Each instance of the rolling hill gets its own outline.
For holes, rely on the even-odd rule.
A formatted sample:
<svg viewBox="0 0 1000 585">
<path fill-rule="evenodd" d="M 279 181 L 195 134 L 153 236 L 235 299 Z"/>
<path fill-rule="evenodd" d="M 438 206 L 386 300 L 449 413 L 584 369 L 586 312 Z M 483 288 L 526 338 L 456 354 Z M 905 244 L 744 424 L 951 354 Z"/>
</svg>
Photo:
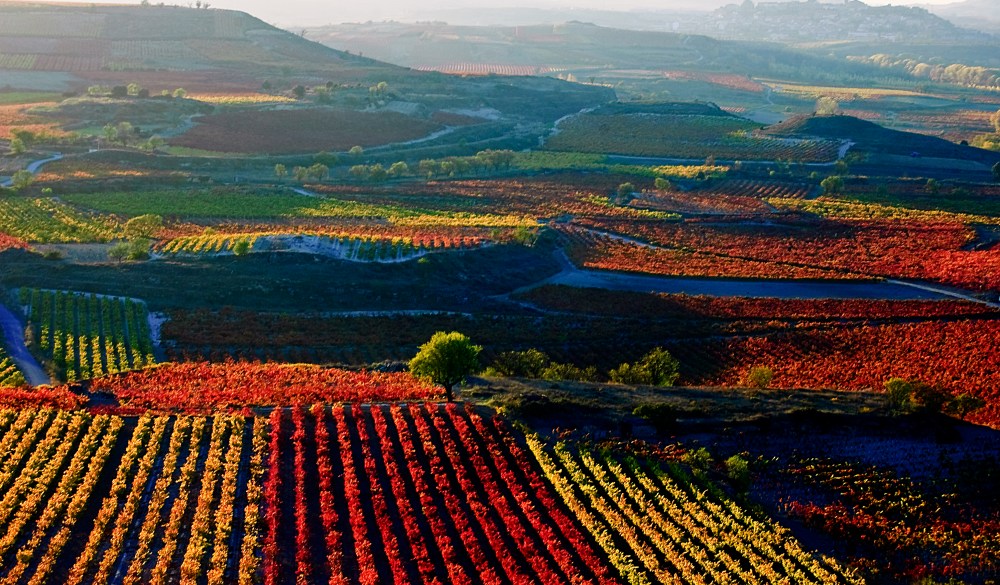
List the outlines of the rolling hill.
<svg viewBox="0 0 1000 585">
<path fill-rule="evenodd" d="M 384 81 L 393 89 L 382 101 L 404 102 L 395 109 L 420 110 L 427 114 L 441 108 L 490 108 L 504 113 L 550 121 L 580 108 L 614 99 L 607 89 L 569 85 L 551 79 L 525 80 L 465 80 L 419 72 L 332 49 L 267 24 L 257 18 L 238 11 L 161 6 L 64 5 L 42 3 L 0 2 L 0 86 L 12 90 L 40 90 L 82 93 L 91 85 L 109 86 L 135 83 L 155 94 L 183 86 L 189 93 L 250 93 L 263 91 L 289 91 L 297 85 L 327 88 L 344 96 L 339 104 L 353 110 L 368 107 L 368 87 Z M 524 99 L 549 105 L 543 108 L 525 107 Z"/>
</svg>

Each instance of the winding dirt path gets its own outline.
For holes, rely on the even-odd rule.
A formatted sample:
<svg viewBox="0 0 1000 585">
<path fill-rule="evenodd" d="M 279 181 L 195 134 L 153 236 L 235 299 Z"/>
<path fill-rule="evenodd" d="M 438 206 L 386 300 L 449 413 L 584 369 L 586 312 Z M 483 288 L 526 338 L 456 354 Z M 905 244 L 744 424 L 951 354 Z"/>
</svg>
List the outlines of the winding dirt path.
<svg viewBox="0 0 1000 585">
<path fill-rule="evenodd" d="M 2 328 L 5 348 L 30 385 L 35 386 L 51 384 L 51 379 L 44 369 L 30 353 L 24 343 L 24 326 L 16 316 L 5 306 L 0 303 L 0 328 Z"/>
</svg>

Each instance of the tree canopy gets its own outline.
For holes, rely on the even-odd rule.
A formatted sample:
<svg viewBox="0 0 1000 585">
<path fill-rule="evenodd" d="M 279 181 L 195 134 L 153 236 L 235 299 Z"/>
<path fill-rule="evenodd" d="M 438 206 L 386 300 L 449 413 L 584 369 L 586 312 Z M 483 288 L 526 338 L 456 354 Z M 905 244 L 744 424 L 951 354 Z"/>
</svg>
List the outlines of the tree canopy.
<svg viewBox="0 0 1000 585">
<path fill-rule="evenodd" d="M 479 369 L 479 354 L 482 350 L 481 346 L 474 345 L 467 336 L 458 332 L 445 332 L 439 331 L 434 334 L 428 342 L 420 346 L 418 353 L 409 363 L 410 372 L 416 377 L 428 380 L 445 388 L 446 397 L 449 402 L 453 400 L 452 388 Z"/>
</svg>

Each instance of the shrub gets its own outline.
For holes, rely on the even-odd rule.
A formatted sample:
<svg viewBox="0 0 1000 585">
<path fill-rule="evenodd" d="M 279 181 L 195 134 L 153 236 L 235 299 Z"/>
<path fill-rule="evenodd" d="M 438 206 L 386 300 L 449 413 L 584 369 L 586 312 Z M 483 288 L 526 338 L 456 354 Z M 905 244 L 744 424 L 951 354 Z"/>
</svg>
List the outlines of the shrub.
<svg viewBox="0 0 1000 585">
<path fill-rule="evenodd" d="M 734 455 L 725 460 L 726 473 L 735 489 L 744 494 L 749 488 L 751 482 L 749 464 L 745 459 L 738 455 Z"/>
<path fill-rule="evenodd" d="M 645 402 L 636 407 L 633 411 L 633 415 L 637 416 L 646 420 L 650 423 L 660 432 L 666 431 L 676 423 L 678 411 L 672 406 L 668 404 L 660 402 Z"/>
<path fill-rule="evenodd" d="M 532 348 L 524 351 L 515 351 L 503 352 L 498 355 L 490 367 L 499 375 L 509 377 L 540 378 L 551 362 L 548 355 L 536 349 Z"/>
<path fill-rule="evenodd" d="M 617 368 L 609 372 L 609 377 L 613 382 L 632 385 L 639 384 L 662 386 L 672 386 L 679 377 L 679 362 L 665 349 L 658 347 L 648 353 L 635 363 L 623 363 Z"/>
<path fill-rule="evenodd" d="M 560 381 L 564 380 L 586 382 L 596 382 L 598 377 L 597 369 L 592 366 L 585 368 L 580 368 L 572 364 L 553 362 L 544 369 L 541 375 L 542 379 L 550 381 Z"/>
<path fill-rule="evenodd" d="M 912 385 L 909 381 L 897 377 L 887 380 L 884 384 L 888 403 L 891 410 L 897 412 L 907 412 L 911 410 L 912 406 L 911 401 Z"/>
<path fill-rule="evenodd" d="M 745 385 L 749 387 L 761 389 L 767 389 L 770 385 L 773 379 L 774 374 L 771 368 L 764 366 L 753 366 L 747 373 L 744 380 Z"/>
</svg>

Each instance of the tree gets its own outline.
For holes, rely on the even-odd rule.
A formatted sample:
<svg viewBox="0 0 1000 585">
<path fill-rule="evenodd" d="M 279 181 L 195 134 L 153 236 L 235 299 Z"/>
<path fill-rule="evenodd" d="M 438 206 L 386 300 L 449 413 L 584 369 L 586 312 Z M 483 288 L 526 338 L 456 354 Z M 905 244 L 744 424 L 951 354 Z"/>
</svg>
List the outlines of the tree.
<svg viewBox="0 0 1000 585">
<path fill-rule="evenodd" d="M 836 194 L 841 192 L 844 187 L 844 181 L 842 177 L 834 175 L 822 180 L 820 184 L 824 194 Z"/>
<path fill-rule="evenodd" d="M 179 99 L 186 98 L 187 94 L 186 90 L 182 88 L 178 88 L 173 91 L 172 96 L 175 98 Z"/>
<path fill-rule="evenodd" d="M 357 158 L 361 157 L 364 153 L 364 149 L 359 145 L 351 147 L 347 154 Z"/>
<path fill-rule="evenodd" d="M 123 234 L 126 238 L 131 240 L 152 238 L 163 226 L 163 219 L 160 215 L 152 214 L 145 214 L 132 218 L 127 221 L 123 227 Z"/>
<path fill-rule="evenodd" d="M 497 374 L 507 377 L 541 378 L 544 371 L 550 365 L 551 361 L 548 355 L 537 349 L 532 348 L 524 351 L 513 351 L 503 352 L 498 355 L 491 367 Z"/>
<path fill-rule="evenodd" d="M 288 175 L 287 167 L 283 164 L 279 163 L 274 166 L 274 174 L 278 179 L 282 179 Z"/>
<path fill-rule="evenodd" d="M 26 150 L 26 147 L 23 141 L 19 137 L 15 137 L 10 140 L 10 150 L 12 154 L 17 155 L 23 154 Z"/>
<path fill-rule="evenodd" d="M 635 191 L 635 188 L 633 184 L 629 182 L 625 182 L 620 184 L 617 189 L 617 195 L 619 200 L 622 204 L 627 203 L 631 199 L 632 195 Z"/>
<path fill-rule="evenodd" d="M 887 380 L 884 384 L 886 394 L 890 409 L 895 412 L 904 413 L 910 411 L 912 407 L 911 401 L 912 385 L 909 381 L 898 377 Z"/>
<path fill-rule="evenodd" d="M 409 173 L 409 168 L 406 162 L 401 161 L 397 161 L 391 165 L 387 172 L 390 177 L 401 177 Z"/>
<path fill-rule="evenodd" d="M 654 182 L 654 185 L 657 190 L 666 191 L 673 191 L 673 184 L 668 179 L 661 177 L 657 177 Z"/>
<path fill-rule="evenodd" d="M 827 96 L 823 96 L 817 99 L 815 110 L 816 115 L 832 115 L 836 114 L 839 108 L 839 103 L 834 98 Z"/>
<path fill-rule="evenodd" d="M 623 363 L 617 368 L 609 372 L 609 376 L 612 381 L 617 383 L 635 385 L 639 384 L 661 386 L 672 386 L 679 377 L 679 362 L 665 349 L 658 347 L 648 353 L 635 363 Z"/>
<path fill-rule="evenodd" d="M 313 156 L 313 162 L 316 163 L 325 165 L 328 167 L 333 167 L 339 164 L 340 160 L 336 154 L 324 151 L 322 151 Z"/>
<path fill-rule="evenodd" d="M 946 412 L 957 415 L 960 419 L 965 420 L 968 414 L 981 409 L 986 405 L 985 400 L 980 397 L 971 395 L 967 393 L 963 393 L 951 399 L 946 406 Z"/>
<path fill-rule="evenodd" d="M 121 85 L 112 87 L 111 92 L 111 97 L 118 99 L 126 98 L 128 95 L 128 87 L 123 85 Z"/>
<path fill-rule="evenodd" d="M 308 175 L 312 178 L 317 181 L 321 181 L 329 176 L 329 168 L 323 164 L 317 163 L 312 165 L 308 169 Z"/>
<path fill-rule="evenodd" d="M 744 459 L 738 455 L 734 455 L 725 460 L 726 473 L 735 489 L 740 493 L 746 493 L 750 486 L 751 482 L 749 463 Z"/>
<path fill-rule="evenodd" d="M 436 160 L 430 159 L 423 159 L 418 164 L 418 170 L 421 175 L 425 176 L 428 180 L 434 177 L 439 171 L 439 164 Z"/>
<path fill-rule="evenodd" d="M 940 184 L 935 178 L 931 178 L 927 180 L 924 190 L 928 194 L 933 195 L 937 195 L 940 191 Z"/>
<path fill-rule="evenodd" d="M 306 88 L 300 84 L 293 88 L 292 92 L 295 98 L 300 100 L 303 99 L 306 93 Z"/>
<path fill-rule="evenodd" d="M 153 135 L 144 143 L 141 146 L 142 149 L 151 152 L 156 150 L 163 146 L 166 143 L 164 139 L 158 135 Z"/>
<path fill-rule="evenodd" d="M 773 370 L 765 366 L 756 366 L 751 368 L 747 373 L 744 380 L 745 384 L 749 387 L 761 389 L 767 389 L 770 385 L 773 379 Z"/>
<path fill-rule="evenodd" d="M 11 182 L 12 189 L 19 190 L 26 188 L 32 184 L 34 177 L 30 171 L 24 170 L 19 170 L 12 175 Z"/>
<path fill-rule="evenodd" d="M 992 170 L 993 176 L 995 181 L 1000 182 L 1000 162 L 998 162 L 993 165 Z"/>
<path fill-rule="evenodd" d="M 418 353 L 409 363 L 409 370 L 416 377 L 427 380 L 444 387 L 447 401 L 453 401 L 452 388 L 478 369 L 479 365 L 478 357 L 483 347 L 472 344 L 468 337 L 458 332 L 447 332 L 439 331 L 434 334 L 428 342 L 420 346 Z"/>
</svg>

